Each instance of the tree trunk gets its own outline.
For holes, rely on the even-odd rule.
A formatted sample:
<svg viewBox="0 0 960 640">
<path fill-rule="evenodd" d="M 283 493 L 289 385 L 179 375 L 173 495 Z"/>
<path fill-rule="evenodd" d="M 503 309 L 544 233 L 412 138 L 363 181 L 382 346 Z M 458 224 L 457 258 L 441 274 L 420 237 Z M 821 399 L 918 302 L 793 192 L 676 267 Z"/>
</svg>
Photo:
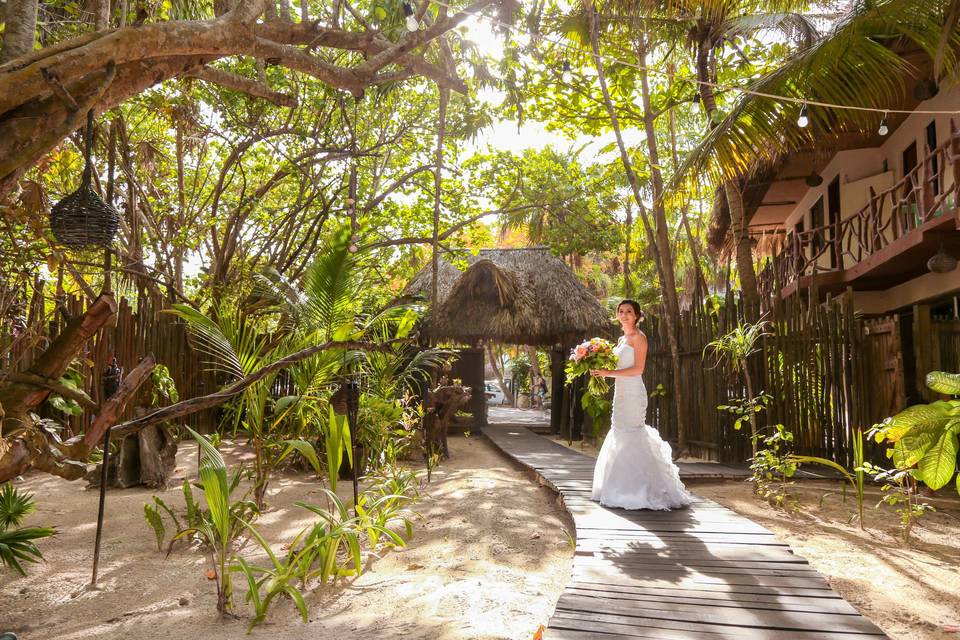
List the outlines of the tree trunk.
<svg viewBox="0 0 960 640">
<path fill-rule="evenodd" d="M 4 19 L 5 27 L 0 55 L 0 64 L 33 53 L 39 0 L 7 0 Z"/>
<path fill-rule="evenodd" d="M 728 204 L 732 228 L 736 263 L 739 275 L 746 319 L 749 323 L 756 322 L 760 315 L 760 298 L 757 280 L 754 270 L 752 249 L 741 192 L 734 182 L 729 180 L 724 182 L 723 186 Z"/>
<path fill-rule="evenodd" d="M 633 219 L 632 204 L 627 201 L 625 229 L 625 249 L 623 265 L 624 283 L 624 290 L 626 298 L 632 298 L 633 294 L 630 265 L 631 241 L 631 237 L 633 225 Z"/>
<path fill-rule="evenodd" d="M 681 212 L 683 226 L 694 265 L 694 271 L 697 287 L 700 291 L 700 295 L 707 295 L 707 286 L 700 259 L 700 250 L 699 243 L 693 234 L 688 219 L 690 201 L 688 198 Z M 669 110 L 669 122 L 672 160 L 675 169 L 680 166 L 679 158 L 676 141 L 676 116 L 674 108 Z M 672 83 L 673 77 L 671 68 L 669 79 Z"/>
<path fill-rule="evenodd" d="M 92 14 L 94 27 L 97 31 L 109 28 L 111 15 L 111 0 L 90 0 L 88 3 L 90 13 Z"/>
<path fill-rule="evenodd" d="M 592 3 L 586 3 L 590 26 L 590 35 L 594 61 L 606 109 L 614 131 L 623 164 L 642 218 L 648 241 L 654 253 L 667 317 L 665 324 L 671 356 L 675 405 L 677 418 L 678 453 L 682 456 L 686 449 L 686 408 L 682 399 L 679 343 L 676 331 L 680 320 L 680 314 L 669 234 L 663 202 L 663 179 L 658 167 L 659 159 L 647 78 L 643 68 L 645 56 L 640 59 L 645 129 L 652 175 L 653 197 L 653 211 L 656 227 L 652 226 L 640 193 L 638 180 L 624 142 L 618 119 L 608 88 L 599 49 L 599 33 L 595 10 Z"/>
<path fill-rule="evenodd" d="M 511 406 L 515 406 L 515 400 L 513 395 L 505 383 L 500 366 L 500 363 L 492 344 L 488 343 L 486 346 L 487 350 L 487 356 L 491 364 L 491 366 L 497 379 L 498 385 L 504 395 L 507 404 Z"/>
<path fill-rule="evenodd" d="M 103 294 L 90 305 L 84 314 L 69 321 L 60 334 L 40 356 L 26 369 L 25 373 L 43 379 L 56 381 L 63 375 L 89 339 L 115 316 L 117 307 L 113 295 Z M 47 398 L 51 392 L 48 388 L 14 380 L 0 387 L 0 405 L 6 413 L 3 424 L 3 432 L 7 433 L 33 421 L 28 414 L 38 408 Z"/>
<path fill-rule="evenodd" d="M 753 264 L 753 259 L 746 217 L 741 193 L 738 186 L 729 180 L 722 183 L 730 214 L 736 262 L 739 275 L 747 322 L 754 322 L 759 318 L 760 298 L 758 286 Z M 712 128 L 717 107 L 713 87 L 711 83 L 711 44 L 702 38 L 697 44 L 697 74 L 702 102 L 708 119 L 708 126 Z"/>
<path fill-rule="evenodd" d="M 443 154 L 443 146 L 445 131 L 447 106 L 449 98 L 449 92 L 441 88 L 439 99 L 438 129 L 436 151 L 436 165 L 434 173 L 434 196 L 433 219 L 432 253 L 431 314 L 431 327 L 430 338 L 433 345 L 436 341 L 435 331 L 437 314 L 439 311 L 439 233 L 441 198 Z"/>
</svg>

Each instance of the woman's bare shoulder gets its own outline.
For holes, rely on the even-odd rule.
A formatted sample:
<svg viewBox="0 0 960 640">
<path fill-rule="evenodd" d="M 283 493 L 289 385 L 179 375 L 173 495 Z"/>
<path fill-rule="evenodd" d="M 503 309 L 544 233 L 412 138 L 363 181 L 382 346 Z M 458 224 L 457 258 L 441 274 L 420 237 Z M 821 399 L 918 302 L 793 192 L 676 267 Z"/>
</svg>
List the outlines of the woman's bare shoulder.
<svg viewBox="0 0 960 640">
<path fill-rule="evenodd" d="M 647 336 L 641 331 L 636 332 L 638 333 L 632 335 L 627 338 L 628 343 L 633 347 L 644 346 L 647 344 Z"/>
</svg>

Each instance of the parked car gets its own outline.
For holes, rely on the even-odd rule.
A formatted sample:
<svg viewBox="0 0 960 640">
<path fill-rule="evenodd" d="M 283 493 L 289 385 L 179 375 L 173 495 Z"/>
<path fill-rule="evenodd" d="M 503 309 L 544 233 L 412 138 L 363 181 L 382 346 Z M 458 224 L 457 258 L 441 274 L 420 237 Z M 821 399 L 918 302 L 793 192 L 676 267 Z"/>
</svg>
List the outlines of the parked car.
<svg viewBox="0 0 960 640">
<path fill-rule="evenodd" d="M 485 381 L 484 388 L 485 386 L 485 396 L 488 404 L 500 405 L 504 404 L 506 399 L 499 385 L 496 381 Z"/>
</svg>

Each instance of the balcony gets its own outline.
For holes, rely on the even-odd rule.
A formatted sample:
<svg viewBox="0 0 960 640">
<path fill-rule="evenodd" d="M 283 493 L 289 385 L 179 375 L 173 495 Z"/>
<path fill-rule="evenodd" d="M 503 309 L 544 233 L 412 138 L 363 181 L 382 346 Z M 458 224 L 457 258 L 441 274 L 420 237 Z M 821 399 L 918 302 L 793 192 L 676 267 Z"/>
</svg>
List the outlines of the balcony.
<svg viewBox="0 0 960 640">
<path fill-rule="evenodd" d="M 760 275 L 762 289 L 785 297 L 814 286 L 823 294 L 837 294 L 849 288 L 856 290 L 885 290 L 927 273 L 926 261 L 942 247 L 954 256 L 960 254 L 960 212 L 957 195 L 960 184 L 960 132 L 951 121 L 951 135 L 947 141 L 933 150 L 911 171 L 889 189 L 876 194 L 871 187 L 869 202 L 853 215 L 835 223 L 788 235 L 784 249 Z"/>
</svg>

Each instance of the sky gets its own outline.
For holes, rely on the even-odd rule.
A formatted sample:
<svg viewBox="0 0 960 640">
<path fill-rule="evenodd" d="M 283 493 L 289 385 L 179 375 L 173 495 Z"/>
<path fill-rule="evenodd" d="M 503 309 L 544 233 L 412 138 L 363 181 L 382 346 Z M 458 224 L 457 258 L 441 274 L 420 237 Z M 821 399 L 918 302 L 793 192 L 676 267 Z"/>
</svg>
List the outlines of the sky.
<svg viewBox="0 0 960 640">
<path fill-rule="evenodd" d="M 597 159 L 609 161 L 617 154 L 616 150 L 601 158 L 596 151 L 615 139 L 612 132 L 601 137 L 582 136 L 572 139 L 561 133 L 547 130 L 544 124 L 527 119 L 518 130 L 516 121 L 501 120 L 482 130 L 475 139 L 466 143 L 466 148 L 471 151 L 485 151 L 490 147 L 495 149 L 519 153 L 526 149 L 540 149 L 550 146 L 563 150 L 573 147 L 585 146 L 582 157 L 586 161 Z M 466 37 L 476 44 L 480 52 L 495 60 L 502 58 L 503 37 L 496 33 L 489 22 L 472 16 L 463 23 L 466 28 Z M 492 89 L 487 89 L 480 93 L 480 99 L 492 105 L 498 104 L 503 98 L 503 93 Z M 628 146 L 635 145 L 644 139 L 638 130 L 626 130 L 624 136 Z"/>
</svg>

